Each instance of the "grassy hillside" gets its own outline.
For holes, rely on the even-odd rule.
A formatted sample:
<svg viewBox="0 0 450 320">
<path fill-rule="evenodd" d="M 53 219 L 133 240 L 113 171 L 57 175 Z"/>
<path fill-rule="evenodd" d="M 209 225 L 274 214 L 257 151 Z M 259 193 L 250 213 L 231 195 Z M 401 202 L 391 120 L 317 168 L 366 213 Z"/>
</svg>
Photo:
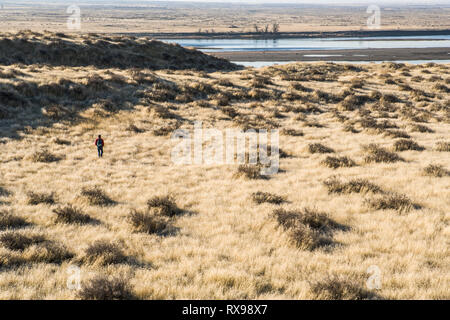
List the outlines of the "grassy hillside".
<svg viewBox="0 0 450 320">
<path fill-rule="evenodd" d="M 23 64 L 44 64 L 54 66 L 64 66 L 69 67 L 92 66 L 98 68 L 115 68 L 126 69 L 130 68 L 167 69 L 177 70 L 184 69 L 191 69 L 211 71 L 218 70 L 235 70 L 237 66 L 225 60 L 206 55 L 197 50 L 184 48 L 176 44 L 169 44 L 147 38 L 138 38 L 131 36 L 108 36 L 93 34 L 82 35 L 58 33 L 25 31 L 17 33 L 6 33 L 0 35 L 0 65 Z"/>
<path fill-rule="evenodd" d="M 79 298 L 197 299 L 262 298 L 299 299 L 449 299 L 448 249 L 450 200 L 450 112 L 448 64 L 408 65 L 391 63 L 378 65 L 302 64 L 222 72 L 214 71 L 150 69 L 134 66 L 129 69 L 121 66 L 33 64 L 35 58 L 26 56 L 22 65 L 1 65 L 0 73 L 0 298 L 60 299 Z M 280 129 L 281 169 L 278 174 L 264 178 L 257 175 L 251 165 L 173 165 L 170 156 L 174 143 L 169 137 L 176 128 L 192 129 L 198 119 L 208 128 Z M 82 290 L 68 290 L 67 282 L 71 265 L 81 266 Z M 381 290 L 370 290 L 366 285 L 372 265 L 381 270 Z M 101 133 L 106 142 L 104 159 L 98 159 L 93 141 Z M 115 289 L 116 295 L 108 295 L 107 287 Z"/>
</svg>

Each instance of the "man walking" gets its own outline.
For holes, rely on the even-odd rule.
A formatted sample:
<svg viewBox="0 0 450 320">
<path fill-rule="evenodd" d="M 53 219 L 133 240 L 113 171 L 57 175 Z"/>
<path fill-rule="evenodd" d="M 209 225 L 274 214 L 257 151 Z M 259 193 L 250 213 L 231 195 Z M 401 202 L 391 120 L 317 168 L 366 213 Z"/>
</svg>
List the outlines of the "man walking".
<svg viewBox="0 0 450 320">
<path fill-rule="evenodd" d="M 98 157 L 102 157 L 103 155 L 104 140 L 101 137 L 101 135 L 99 135 L 95 142 L 96 147 L 97 145 L 98 153 Z"/>
</svg>

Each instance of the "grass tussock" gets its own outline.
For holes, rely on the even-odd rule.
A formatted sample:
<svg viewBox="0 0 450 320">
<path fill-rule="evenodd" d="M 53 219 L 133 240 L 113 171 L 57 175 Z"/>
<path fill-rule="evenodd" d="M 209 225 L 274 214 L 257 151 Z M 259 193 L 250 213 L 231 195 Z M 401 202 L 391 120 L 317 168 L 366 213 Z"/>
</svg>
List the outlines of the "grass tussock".
<svg viewBox="0 0 450 320">
<path fill-rule="evenodd" d="M 138 127 L 134 124 L 130 124 L 126 127 L 126 131 L 133 133 L 137 133 L 136 134 L 145 132 L 146 131 Z"/>
<path fill-rule="evenodd" d="M 321 162 L 324 166 L 335 169 L 342 167 L 351 167 L 356 166 L 356 163 L 350 158 L 346 156 L 337 157 L 327 156 L 326 159 Z"/>
<path fill-rule="evenodd" d="M 131 300 L 136 299 L 132 289 L 131 285 L 125 279 L 117 277 L 113 277 L 109 278 L 104 276 L 97 276 L 82 284 L 81 290 L 77 293 L 77 297 L 83 300 Z"/>
<path fill-rule="evenodd" d="M 24 227 L 28 225 L 27 221 L 24 219 L 10 212 L 6 211 L 0 211 L 0 230 L 14 229 Z"/>
<path fill-rule="evenodd" d="M 341 226 L 329 218 L 328 215 L 316 211 L 311 209 L 305 208 L 306 209 L 295 211 L 287 211 L 283 209 L 277 209 L 272 213 L 278 223 L 289 235 L 292 240 L 298 248 L 306 250 L 313 250 L 322 247 L 331 245 L 333 243 L 330 232 Z"/>
<path fill-rule="evenodd" d="M 378 186 L 365 179 L 353 179 L 347 182 L 341 182 L 338 178 L 334 177 L 330 177 L 322 183 L 327 187 L 329 193 L 347 194 L 354 193 L 366 193 L 370 192 L 375 193 L 383 193 L 383 190 Z"/>
<path fill-rule="evenodd" d="M 327 153 L 334 153 L 334 150 L 319 143 L 308 144 L 308 150 L 311 154 L 322 153 L 320 154 Z"/>
<path fill-rule="evenodd" d="M 321 300 L 369 300 L 376 299 L 377 295 L 361 286 L 358 281 L 352 279 L 348 279 L 341 276 L 335 276 L 329 276 L 323 280 L 317 281 L 311 284 L 311 291 L 315 298 Z"/>
<path fill-rule="evenodd" d="M 421 146 L 412 140 L 408 139 L 402 139 L 395 142 L 393 147 L 394 151 L 395 151 L 399 152 L 408 150 L 423 151 L 425 148 Z"/>
<path fill-rule="evenodd" d="M 147 201 L 147 205 L 149 209 L 156 209 L 157 213 L 160 215 L 169 217 L 173 217 L 179 215 L 183 213 L 183 210 L 181 209 L 177 206 L 175 198 L 171 195 L 167 195 L 163 196 L 156 196 L 152 198 Z"/>
<path fill-rule="evenodd" d="M 240 177 L 244 176 L 248 179 L 261 179 L 265 177 L 261 174 L 261 167 L 258 165 L 250 165 L 244 164 L 238 166 L 237 171 L 234 176 L 236 177 Z"/>
<path fill-rule="evenodd" d="M 411 130 L 412 132 L 429 133 L 434 133 L 434 130 L 424 125 L 418 124 L 414 124 L 411 126 Z"/>
<path fill-rule="evenodd" d="M 163 234 L 169 227 L 169 223 L 166 218 L 160 215 L 154 214 L 147 212 L 143 212 L 135 210 L 132 210 L 129 215 L 128 219 L 135 232 L 145 233 L 152 234 Z"/>
<path fill-rule="evenodd" d="M 56 214 L 55 223 L 76 224 L 87 224 L 93 222 L 93 220 L 89 215 L 85 214 L 79 209 L 70 205 L 66 206 L 57 208 L 52 211 Z"/>
<path fill-rule="evenodd" d="M 450 152 L 450 142 L 437 142 L 436 145 L 435 150 L 441 152 Z"/>
<path fill-rule="evenodd" d="M 60 161 L 62 158 L 53 154 L 47 150 L 42 150 L 44 151 L 37 151 L 31 155 L 31 159 L 33 162 L 37 162 L 48 163 Z"/>
<path fill-rule="evenodd" d="M 32 205 L 44 204 L 51 205 L 55 204 L 56 202 L 54 193 L 42 193 L 28 192 L 27 195 L 27 204 Z"/>
<path fill-rule="evenodd" d="M 406 139 L 410 139 L 411 137 L 409 134 L 404 131 L 400 130 L 389 130 L 389 129 L 384 131 L 384 136 L 386 137 L 390 137 L 395 139 L 398 138 Z"/>
<path fill-rule="evenodd" d="M 67 249 L 64 245 L 56 242 L 46 240 L 48 241 L 41 242 L 37 244 L 33 244 L 24 251 L 23 256 L 26 260 L 31 262 L 38 263 L 49 263 L 60 264 L 67 260 L 73 259 L 74 254 Z"/>
<path fill-rule="evenodd" d="M 271 193 L 258 191 L 259 192 L 252 193 L 252 199 L 255 203 L 259 204 L 266 203 L 277 204 L 277 205 L 281 204 L 286 201 L 283 196 L 276 195 Z"/>
<path fill-rule="evenodd" d="M 26 261 L 21 255 L 11 252 L 5 252 L 1 254 L 0 255 L 0 268 L 12 268 L 17 267 L 25 263 L 26 263 Z"/>
<path fill-rule="evenodd" d="M 423 171 L 424 175 L 434 177 L 441 177 L 448 176 L 450 175 L 450 171 L 446 170 L 442 165 L 435 165 L 431 164 L 426 167 L 425 167 Z"/>
<path fill-rule="evenodd" d="M 365 95 L 355 95 L 351 94 L 351 95 L 346 96 L 343 101 L 339 104 L 338 108 L 343 111 L 353 111 L 363 106 L 369 99 L 369 97 Z"/>
<path fill-rule="evenodd" d="M 13 232 L 9 231 L 0 235 L 0 242 L 2 246 L 10 250 L 21 251 L 25 250 L 25 249 L 34 244 L 41 243 L 45 241 L 44 237 L 40 235 L 31 235 L 31 236 L 17 232 Z"/>
<path fill-rule="evenodd" d="M 364 161 L 367 163 L 373 163 L 371 162 L 380 163 L 392 163 L 400 161 L 403 161 L 403 159 L 395 153 L 391 152 L 386 149 L 379 146 L 375 144 L 368 144 L 370 145 L 363 146 L 363 150 L 366 154 Z"/>
<path fill-rule="evenodd" d="M 233 119 L 239 115 L 239 113 L 235 108 L 231 107 L 223 107 L 221 110 L 224 114 Z"/>
<path fill-rule="evenodd" d="M 167 123 L 163 125 L 154 129 L 152 133 L 156 136 L 166 136 L 172 133 L 177 129 L 179 128 L 179 124 L 177 123 L 167 124 Z"/>
<path fill-rule="evenodd" d="M 350 124 L 346 124 L 345 126 L 344 124 L 343 131 L 346 132 L 353 133 L 355 134 L 360 132 L 354 127 L 354 126 Z"/>
<path fill-rule="evenodd" d="M 307 127 L 318 128 L 324 128 L 324 125 L 315 120 L 305 120 L 303 124 L 303 125 Z"/>
<path fill-rule="evenodd" d="M 92 187 L 90 188 L 83 188 L 81 192 L 81 195 L 85 198 L 86 198 L 90 205 L 97 206 L 110 206 L 115 204 L 116 202 L 109 197 L 100 187 Z"/>
<path fill-rule="evenodd" d="M 119 245 L 105 240 L 98 240 L 88 246 L 84 253 L 83 262 L 93 265 L 105 266 L 111 264 L 118 264 L 126 262 L 127 257 Z"/>
<path fill-rule="evenodd" d="M 71 143 L 69 140 L 67 140 L 59 138 L 56 138 L 54 141 L 55 144 L 68 146 L 72 144 Z"/>
<path fill-rule="evenodd" d="M 289 136 L 303 136 L 304 134 L 301 130 L 289 128 L 285 128 L 280 132 L 284 135 Z"/>
<path fill-rule="evenodd" d="M 419 206 L 414 204 L 407 196 L 399 194 L 393 193 L 389 193 L 377 198 L 372 199 L 368 199 L 365 201 L 369 208 L 375 210 L 395 210 L 400 213 L 406 213 L 410 211 L 419 207 Z"/>
<path fill-rule="evenodd" d="M 7 197 L 11 195 L 11 192 L 9 191 L 5 188 L 0 186 L 0 197 Z"/>
<path fill-rule="evenodd" d="M 329 246 L 333 244 L 333 240 L 329 237 L 312 228 L 302 224 L 298 224 L 297 226 L 292 228 L 288 230 L 289 235 L 293 242 L 299 249 L 305 250 L 309 250 L 311 251 L 323 247 Z"/>
</svg>

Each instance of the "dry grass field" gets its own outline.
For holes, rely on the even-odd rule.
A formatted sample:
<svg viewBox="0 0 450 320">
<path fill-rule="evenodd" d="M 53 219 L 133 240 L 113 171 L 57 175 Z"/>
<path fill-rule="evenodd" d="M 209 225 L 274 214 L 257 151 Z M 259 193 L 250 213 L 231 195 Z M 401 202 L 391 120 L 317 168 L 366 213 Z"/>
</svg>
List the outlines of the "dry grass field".
<svg viewBox="0 0 450 320">
<path fill-rule="evenodd" d="M 182 48 L 154 43 L 156 49 L 142 45 L 145 39 L 64 36 L 47 33 L 26 33 L 0 36 L 1 53 L 13 44 L 30 48 L 17 55 L 0 56 L 0 299 L 449 299 L 450 127 L 449 64 L 408 65 L 391 63 L 359 65 L 324 63 L 303 63 L 257 69 L 237 69 L 221 60 L 199 54 L 191 58 Z M 263 180 L 250 165 L 173 165 L 170 155 L 175 143 L 169 137 L 176 128 L 192 129 L 195 120 L 202 120 L 204 128 L 280 129 L 280 172 Z M 82 289 L 70 290 L 67 285 L 71 265 L 81 267 Z M 366 286 L 371 265 L 381 270 L 381 288 L 373 291 Z M 85 53 L 105 45 L 110 57 L 97 56 L 92 65 L 84 64 Z M 93 142 L 99 133 L 105 138 L 105 155 L 100 160 Z M 176 70 L 158 57 L 165 53 L 186 68 Z M 155 64 L 135 58 L 143 49 Z M 120 42 L 137 49 L 132 52 L 120 52 Z M 61 59 L 58 50 L 73 51 L 70 59 Z M 121 55 L 125 65 L 114 64 L 116 55 Z M 217 66 L 230 68 L 222 72 Z"/>
</svg>

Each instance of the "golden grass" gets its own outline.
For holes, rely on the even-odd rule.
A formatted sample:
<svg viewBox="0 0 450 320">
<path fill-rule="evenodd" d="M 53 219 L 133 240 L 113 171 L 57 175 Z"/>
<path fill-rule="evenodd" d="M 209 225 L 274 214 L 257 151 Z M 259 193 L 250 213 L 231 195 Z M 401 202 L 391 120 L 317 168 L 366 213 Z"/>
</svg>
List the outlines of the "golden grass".
<svg viewBox="0 0 450 320">
<path fill-rule="evenodd" d="M 448 164 L 448 152 L 436 143 L 447 141 L 450 130 L 446 108 L 433 108 L 435 102 L 445 107 L 447 97 L 442 92 L 423 105 L 407 105 L 410 91 L 400 91 L 397 85 L 386 84 L 377 75 L 388 71 L 415 89 L 432 92 L 434 83 L 426 80 L 417 84 L 395 70 L 419 77 L 424 69 L 435 75 L 448 74 L 448 65 L 372 64 L 354 67 L 335 64 L 294 64 L 290 65 L 250 70 L 261 77 L 271 74 L 271 83 L 260 89 L 271 98 L 250 94 L 253 76 L 247 79 L 248 70 L 208 73 L 159 70 L 152 72 L 159 81 L 173 85 L 140 84 L 124 69 L 71 68 L 37 65 L 21 67 L 22 75 L 0 79 L 0 90 L 12 100 L 5 100 L 8 116 L 0 120 L 0 178 L 0 235 L 7 245 L 0 244 L 0 299 L 105 299 L 109 298 L 166 299 L 369 299 L 375 295 L 389 299 L 445 299 L 449 297 L 448 250 L 449 176 L 436 174 L 436 167 L 426 176 L 423 170 L 431 163 Z M 173 165 L 169 155 L 174 145 L 169 136 L 174 128 L 192 130 L 193 120 L 201 120 L 204 126 L 223 130 L 242 126 L 301 130 L 280 135 L 280 147 L 293 156 L 280 159 L 281 171 L 267 179 L 257 179 L 260 168 L 244 167 L 239 170 L 251 179 L 234 177 L 240 165 Z M 44 84 L 59 83 L 56 92 L 39 95 L 63 105 L 65 100 L 79 99 L 67 106 L 71 115 L 57 120 L 42 113 L 40 102 L 31 98 Z M 353 111 L 341 110 L 340 103 L 341 81 L 349 81 L 357 76 L 365 82 L 358 92 L 370 99 Z M 382 125 L 375 131 L 362 130 L 356 134 L 342 129 L 346 119 L 358 120 L 365 114 L 380 123 L 387 119 L 411 137 L 387 134 L 391 130 Z M 175 101 L 187 82 L 208 82 L 215 93 L 194 91 L 194 102 Z M 82 84 L 89 74 L 98 74 L 104 79 L 110 79 L 108 73 L 118 74 L 124 82 L 106 82 L 106 92 Z M 417 123 L 402 115 L 402 108 L 413 108 L 430 115 L 426 131 L 416 130 Z M 410 139 L 425 148 L 421 152 L 406 150 L 401 152 L 402 161 L 390 150 L 398 138 Z M 68 267 L 72 265 L 80 265 L 84 289 L 80 292 L 67 288 Z M 274 208 L 301 214 L 294 227 L 285 229 L 273 214 Z M 366 289 L 367 269 L 374 264 L 382 271 L 381 290 Z M 292 90 L 291 82 L 320 90 L 328 97 L 303 91 L 297 100 L 284 99 L 281 94 Z M 218 92 L 228 98 L 228 103 L 239 115 L 231 120 L 212 102 Z M 31 162 L 29 156 L 41 149 L 60 157 L 58 162 Z M 66 212 L 57 224 L 57 211 L 70 206 L 98 222 L 80 223 L 77 215 Z M 330 193 L 322 182 L 338 173 L 344 192 Z M 329 154 L 309 153 L 309 145 L 318 145 L 334 150 L 336 156 L 326 166 L 322 163 Z M 389 108 L 378 110 L 369 94 L 376 89 L 389 101 Z M 53 195 L 54 204 L 49 201 L 28 203 L 28 192 Z M 105 155 L 100 160 L 93 142 L 99 133 L 105 138 Z M 308 220 L 303 208 L 321 208 L 313 211 L 319 213 Z M 10 107 L 7 101 L 25 101 L 26 108 Z M 321 227 L 323 221 L 330 221 L 348 228 Z M 305 126 L 297 118 L 319 123 L 323 127 Z M 7 243 L 29 243 L 22 251 Z M 20 68 L 13 66 L 0 66 L 6 74 Z M 358 166 L 346 166 L 341 156 L 353 160 Z M 234 86 L 214 84 L 221 79 L 228 79 Z M 377 194 L 370 193 L 374 185 L 386 192 Z M 101 279 L 102 286 L 88 282 L 97 276 Z M 44 236 L 46 241 L 34 243 L 33 236 Z M 130 122 L 143 131 L 128 130 Z M 116 286 L 114 276 L 127 281 Z M 339 275 L 331 280 L 323 279 L 326 274 Z M 118 296 L 109 294 L 117 287 Z M 153 134 L 160 127 L 163 134 Z M 341 122 L 335 115 L 338 108 Z M 97 292 L 88 289 L 104 288 Z"/>
</svg>

